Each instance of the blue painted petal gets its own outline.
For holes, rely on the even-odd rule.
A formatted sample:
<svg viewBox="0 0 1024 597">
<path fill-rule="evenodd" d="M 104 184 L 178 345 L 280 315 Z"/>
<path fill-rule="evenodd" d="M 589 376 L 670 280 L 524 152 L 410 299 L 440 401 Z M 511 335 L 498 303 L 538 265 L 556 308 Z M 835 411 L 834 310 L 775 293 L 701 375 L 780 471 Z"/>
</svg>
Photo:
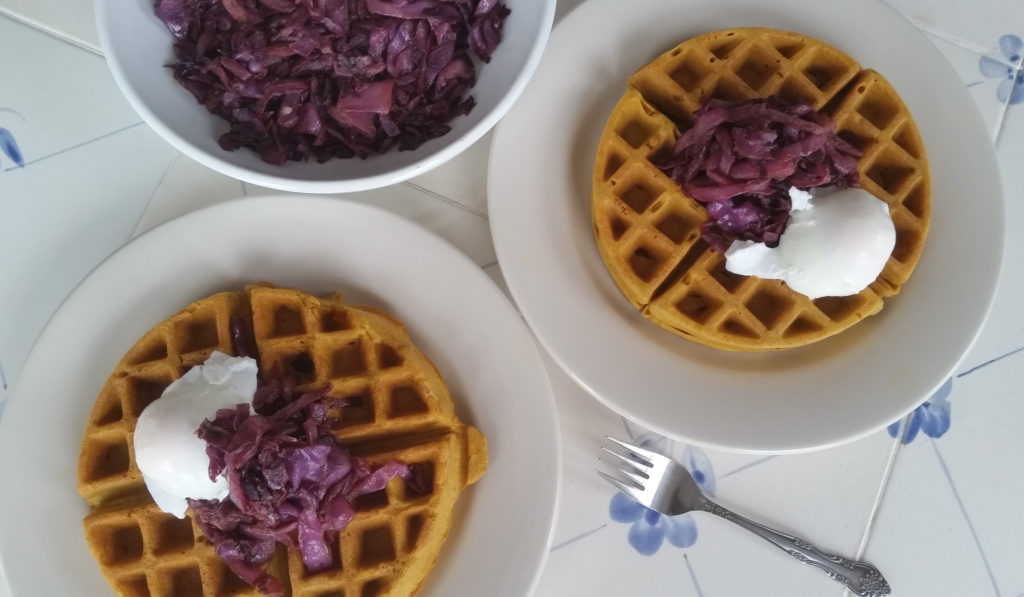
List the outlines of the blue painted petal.
<svg viewBox="0 0 1024 597">
<path fill-rule="evenodd" d="M 1024 72 L 1019 72 L 1013 85 L 1012 91 L 1009 96 L 1009 104 L 1018 104 L 1024 101 Z"/>
<path fill-rule="evenodd" d="M 709 495 L 714 496 L 717 483 L 711 462 L 705 452 L 695 446 L 687 445 L 682 454 L 684 466 L 689 470 L 694 477 L 702 491 Z"/>
<path fill-rule="evenodd" d="M 929 403 L 933 404 L 946 402 L 951 393 L 953 385 L 953 379 L 951 376 L 935 392 L 928 400 Z"/>
<path fill-rule="evenodd" d="M 1009 98 L 1013 85 L 1013 80 L 1008 77 L 1002 80 L 998 86 L 996 95 L 998 100 L 1001 102 L 1006 102 Z"/>
<path fill-rule="evenodd" d="M 668 542 L 677 547 L 686 548 L 695 544 L 697 537 L 697 527 L 695 522 L 690 514 L 684 514 L 669 518 L 669 528 L 667 536 Z"/>
<path fill-rule="evenodd" d="M 17 144 L 12 134 L 6 128 L 0 128 L 0 149 L 16 164 L 20 167 L 24 167 L 23 157 Z"/>
<path fill-rule="evenodd" d="M 979 62 L 979 69 L 981 74 L 986 77 L 993 78 L 999 78 L 1008 75 L 1011 70 L 1009 66 L 1004 63 L 987 56 L 983 56 Z"/>
<path fill-rule="evenodd" d="M 894 422 L 887 427 L 887 431 L 892 438 L 897 438 L 900 432 L 903 419 L 901 419 Z"/>
<path fill-rule="evenodd" d="M 1016 35 L 1012 34 L 1005 34 L 999 38 L 999 46 L 1002 53 L 1008 59 L 1016 55 L 1019 56 L 1024 48 L 1024 41 Z"/>
<path fill-rule="evenodd" d="M 644 506 L 626 496 L 620 492 L 616 492 L 610 501 L 609 510 L 609 514 L 612 519 L 617 522 L 628 523 L 640 520 L 647 510 Z"/>
<path fill-rule="evenodd" d="M 919 407 L 913 411 L 908 425 L 904 432 L 901 442 L 904 444 L 909 444 L 915 439 L 920 429 L 921 423 L 921 416 L 920 411 L 922 407 Z"/>
<path fill-rule="evenodd" d="M 927 436 L 934 438 L 939 438 L 949 430 L 951 422 L 951 405 L 946 401 L 934 404 L 926 404 L 926 408 L 921 410 L 922 429 Z"/>
<path fill-rule="evenodd" d="M 635 522 L 630 528 L 628 535 L 628 543 L 638 552 L 643 555 L 649 556 L 654 554 L 661 546 L 667 533 L 669 524 L 664 520 L 659 520 L 659 524 L 653 526 L 649 525 L 642 521 Z"/>
</svg>

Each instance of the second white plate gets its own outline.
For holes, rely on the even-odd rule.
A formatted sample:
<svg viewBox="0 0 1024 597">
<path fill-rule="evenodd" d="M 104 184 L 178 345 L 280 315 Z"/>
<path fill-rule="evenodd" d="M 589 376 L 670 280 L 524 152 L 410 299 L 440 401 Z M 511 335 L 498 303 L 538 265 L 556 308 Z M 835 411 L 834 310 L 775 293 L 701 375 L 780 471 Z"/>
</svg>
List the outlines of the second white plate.
<svg viewBox="0 0 1024 597">
<path fill-rule="evenodd" d="M 534 332 L 568 374 L 606 405 L 651 429 L 674 438 L 719 449 L 765 452 L 784 452 L 821 448 L 857 438 L 900 418 L 934 391 L 965 355 L 981 327 L 993 299 L 1003 248 L 1003 203 L 994 149 L 963 83 L 932 44 L 906 20 L 880 2 L 850 2 L 843 0 L 650 0 L 588 0 L 554 30 L 543 63 L 519 102 L 498 127 L 492 146 L 488 186 L 490 222 L 501 267 L 513 295 Z M 594 242 L 590 214 L 590 183 L 595 150 L 605 121 L 632 72 L 681 41 L 707 31 L 744 25 L 794 30 L 831 43 L 889 79 L 908 104 L 924 137 L 933 176 L 933 216 L 925 253 L 907 286 L 880 314 L 829 340 L 780 353 L 734 354 L 712 350 L 677 337 L 645 320 L 622 296 L 605 269 Z"/>
<path fill-rule="evenodd" d="M 460 497 L 451 534 L 421 594 L 520 597 L 531 592 L 547 556 L 557 503 L 561 451 L 553 397 L 537 347 L 514 308 L 478 266 L 442 240 L 414 224 L 381 210 L 340 200 L 290 197 L 239 200 L 194 212 L 157 228 L 129 243 L 90 274 L 57 311 L 30 354 L 0 426 L 0 559 L 14 597 L 49 595 L 104 596 L 112 594 L 86 544 L 80 522 L 89 510 L 75 489 L 78 452 L 85 423 L 99 389 L 121 356 L 145 331 L 196 299 L 262 279 L 314 293 L 343 292 L 347 300 L 386 309 L 405 323 L 415 344 L 436 364 L 450 387 L 459 417 L 483 430 L 488 440 L 489 466 L 482 479 Z"/>
</svg>

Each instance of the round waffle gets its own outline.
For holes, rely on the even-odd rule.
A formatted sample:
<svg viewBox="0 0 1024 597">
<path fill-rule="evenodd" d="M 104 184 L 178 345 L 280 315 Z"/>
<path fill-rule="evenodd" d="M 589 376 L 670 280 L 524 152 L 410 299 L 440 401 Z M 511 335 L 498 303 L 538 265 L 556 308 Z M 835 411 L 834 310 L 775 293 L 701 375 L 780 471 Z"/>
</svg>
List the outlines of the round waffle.
<svg viewBox="0 0 1024 597">
<path fill-rule="evenodd" d="M 711 32 L 683 42 L 634 73 L 606 123 L 595 159 L 592 192 L 592 219 L 598 248 L 609 273 L 628 300 L 652 322 L 684 337 L 718 349 L 744 351 L 792 348 L 827 338 L 882 310 L 883 299 L 896 295 L 909 278 L 923 249 L 930 219 L 931 185 L 925 148 L 911 114 L 892 86 L 877 72 L 863 69 L 849 56 L 822 41 L 791 32 L 760 28 L 740 28 Z M 876 281 L 856 295 L 811 299 L 790 289 L 784 282 L 726 272 L 724 256 L 711 250 L 700 236 L 700 227 L 707 217 L 705 209 L 658 169 L 705 97 L 735 101 L 776 95 L 788 102 L 806 101 L 835 120 L 837 134 L 864 153 L 857 166 L 863 188 L 887 204 L 896 229 L 896 246 Z"/>
<path fill-rule="evenodd" d="M 229 570 L 202 535 L 189 510 L 184 520 L 158 510 L 150 497 L 133 457 L 133 429 L 143 408 L 162 394 L 164 388 L 215 350 L 233 355 L 230 318 L 241 317 L 252 324 L 261 373 L 282 370 L 299 378 L 299 390 L 315 390 L 330 382 L 332 396 L 346 399 L 339 413 L 342 426 L 334 433 L 354 455 L 376 465 L 393 459 L 416 467 L 418 480 L 415 492 L 397 477 L 382 491 L 355 499 L 356 515 L 331 546 L 336 560 L 330 569 L 308 574 L 299 554 L 279 547 L 267 570 L 283 582 L 288 596 L 305 597 L 336 595 L 371 597 L 415 595 L 435 562 L 451 525 L 454 505 L 462 490 L 482 476 L 488 462 L 484 435 L 456 418 L 451 397 L 437 369 L 412 343 L 402 324 L 382 311 L 345 304 L 339 297 L 319 298 L 295 290 L 255 285 L 242 292 L 221 293 L 196 302 L 151 329 L 124 355 L 98 396 L 81 445 L 78 474 L 79 492 L 92 509 L 84 521 L 85 537 L 107 581 L 123 597 L 203 596 L 208 597 L 261 595 Z"/>
</svg>

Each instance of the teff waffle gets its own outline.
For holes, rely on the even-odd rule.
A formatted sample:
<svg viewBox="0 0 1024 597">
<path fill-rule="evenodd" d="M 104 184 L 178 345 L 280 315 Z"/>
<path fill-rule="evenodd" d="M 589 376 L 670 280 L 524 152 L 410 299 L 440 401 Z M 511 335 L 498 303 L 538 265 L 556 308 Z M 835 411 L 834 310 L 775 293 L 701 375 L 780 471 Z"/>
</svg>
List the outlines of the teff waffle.
<svg viewBox="0 0 1024 597">
<path fill-rule="evenodd" d="M 923 248 L 930 218 L 931 186 L 924 145 L 909 111 L 891 85 L 878 72 L 863 69 L 851 57 L 823 42 L 796 33 L 760 28 L 740 28 L 712 32 L 681 43 L 635 73 L 606 123 L 595 161 L 592 192 L 592 217 L 597 244 L 607 269 L 626 298 L 651 321 L 682 336 L 722 350 L 753 351 L 801 346 L 831 336 L 880 311 L 884 299 L 896 295 L 912 273 Z M 700 226 L 707 218 L 706 210 L 657 169 L 706 97 L 734 101 L 776 95 L 788 102 L 805 101 L 835 120 L 837 134 L 864 153 L 857 166 L 863 188 L 888 204 L 896 231 L 896 245 L 881 274 L 868 288 L 853 296 L 810 299 L 778 281 L 735 275 L 724 269 L 724 257 L 710 250 L 700 237 Z"/>
<path fill-rule="evenodd" d="M 435 563 L 451 524 L 454 504 L 463 488 L 479 479 L 487 466 L 486 441 L 480 432 L 457 419 L 449 392 L 435 366 L 413 345 L 401 323 L 379 310 L 348 305 L 336 297 L 322 299 L 291 289 L 255 285 L 244 292 L 221 293 L 195 302 L 149 331 L 125 355 L 101 391 L 87 425 L 79 460 L 78 489 L 93 510 L 84 520 L 85 537 L 110 585 L 123 597 L 256 596 L 260 594 L 230 571 L 203 537 L 190 512 L 183 521 L 159 510 L 150 498 L 134 460 L 132 435 L 139 413 L 175 379 L 217 350 L 232 354 L 230 317 L 239 316 L 252 322 L 262 375 L 279 370 L 299 377 L 300 389 L 314 389 L 332 383 L 331 396 L 346 398 L 336 436 L 356 455 L 375 465 L 393 459 L 412 465 L 415 483 L 392 479 L 385 490 L 358 498 L 353 505 L 357 513 L 332 546 L 335 560 L 331 569 L 308 574 L 299 555 L 280 548 L 268 567 L 294 597 L 354 596 L 367 597 L 414 595 Z"/>
</svg>

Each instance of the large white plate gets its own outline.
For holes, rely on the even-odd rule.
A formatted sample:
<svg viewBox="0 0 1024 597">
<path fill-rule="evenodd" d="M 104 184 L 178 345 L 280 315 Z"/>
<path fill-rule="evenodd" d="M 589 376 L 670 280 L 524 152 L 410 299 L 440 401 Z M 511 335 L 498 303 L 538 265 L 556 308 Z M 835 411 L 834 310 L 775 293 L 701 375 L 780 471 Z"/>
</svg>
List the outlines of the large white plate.
<svg viewBox="0 0 1024 597">
<path fill-rule="evenodd" d="M 994 149 L 965 86 L 931 42 L 900 16 L 880 2 L 837 0 L 589 0 L 570 15 L 554 30 L 543 62 L 518 103 L 498 127 L 492 146 L 488 187 L 490 220 L 499 261 L 511 292 L 537 336 L 563 368 L 596 398 L 642 425 L 674 438 L 722 449 L 781 452 L 821 448 L 860 437 L 903 416 L 941 384 L 971 346 L 991 306 L 1003 250 L 1003 202 Z M 595 245 L 591 228 L 590 183 L 594 154 L 605 120 L 633 71 L 681 41 L 706 31 L 739 26 L 763 26 L 798 31 L 831 43 L 888 78 L 905 99 L 921 130 L 932 169 L 934 191 L 931 229 L 924 254 L 908 285 L 880 314 L 829 340 L 800 349 L 770 354 L 728 354 L 690 343 L 646 321 L 623 297 L 607 273 Z"/>
<path fill-rule="evenodd" d="M 462 419 L 479 427 L 488 438 L 490 465 L 483 478 L 460 498 L 452 531 L 421 595 L 487 595 L 519 597 L 532 591 L 548 551 L 557 502 L 560 450 L 553 396 L 535 343 L 511 304 L 475 264 L 445 242 L 412 223 L 378 209 L 333 199 L 279 197 L 229 202 L 189 214 L 139 237 L 103 263 L 69 296 L 48 325 L 30 355 L 0 426 L 0 557 L 14 596 L 71 595 L 88 597 L 112 595 L 84 541 L 80 523 L 88 509 L 76 492 L 77 455 L 85 421 L 100 387 L 120 357 L 146 330 L 191 301 L 253 281 L 267 280 L 317 293 L 342 291 L 351 301 L 385 308 L 405 323 L 415 343 L 434 361 L 448 382 Z"/>
</svg>

